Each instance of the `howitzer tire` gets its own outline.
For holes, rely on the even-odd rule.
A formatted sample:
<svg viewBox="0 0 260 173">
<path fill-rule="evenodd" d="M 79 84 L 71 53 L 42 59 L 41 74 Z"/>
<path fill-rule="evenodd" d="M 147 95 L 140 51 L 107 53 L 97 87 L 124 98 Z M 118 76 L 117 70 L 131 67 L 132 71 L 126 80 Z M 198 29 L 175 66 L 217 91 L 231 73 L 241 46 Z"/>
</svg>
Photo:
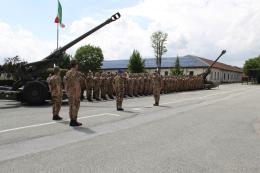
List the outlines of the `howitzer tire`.
<svg viewBox="0 0 260 173">
<path fill-rule="evenodd" d="M 25 86 L 24 85 L 23 94 L 23 100 L 27 103 L 31 105 L 39 105 L 44 103 L 47 98 L 48 93 L 48 89 L 46 85 L 43 83 L 39 81 L 34 81 L 30 82 L 27 82 Z"/>
</svg>

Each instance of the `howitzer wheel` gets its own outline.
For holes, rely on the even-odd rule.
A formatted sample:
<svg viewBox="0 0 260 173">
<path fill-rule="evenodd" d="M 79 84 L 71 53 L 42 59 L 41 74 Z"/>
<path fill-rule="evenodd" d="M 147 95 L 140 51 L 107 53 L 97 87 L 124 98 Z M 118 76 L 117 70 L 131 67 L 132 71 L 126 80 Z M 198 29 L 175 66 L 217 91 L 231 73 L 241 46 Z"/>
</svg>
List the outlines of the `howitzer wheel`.
<svg viewBox="0 0 260 173">
<path fill-rule="evenodd" d="M 24 85 L 23 94 L 23 100 L 27 103 L 31 105 L 39 105 L 44 103 L 47 98 L 48 94 L 48 90 L 47 86 L 43 83 L 39 81 L 30 81 L 32 82 L 27 82 L 25 86 Z"/>
</svg>

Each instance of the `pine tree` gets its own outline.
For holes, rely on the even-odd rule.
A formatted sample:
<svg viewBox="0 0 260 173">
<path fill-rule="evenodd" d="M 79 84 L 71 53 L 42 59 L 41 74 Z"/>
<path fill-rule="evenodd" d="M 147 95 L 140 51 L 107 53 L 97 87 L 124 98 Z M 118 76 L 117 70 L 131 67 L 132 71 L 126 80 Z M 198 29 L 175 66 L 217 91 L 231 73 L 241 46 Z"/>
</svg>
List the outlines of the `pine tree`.
<svg viewBox="0 0 260 173">
<path fill-rule="evenodd" d="M 178 55 L 175 62 L 175 66 L 172 70 L 171 68 L 171 75 L 178 76 L 183 75 L 183 70 L 181 68 L 180 63 Z"/>
<path fill-rule="evenodd" d="M 134 50 L 131 56 L 130 57 L 129 63 L 128 66 L 128 71 L 132 73 L 141 73 L 145 72 L 145 62 L 142 58 L 139 52 L 140 51 Z"/>
</svg>

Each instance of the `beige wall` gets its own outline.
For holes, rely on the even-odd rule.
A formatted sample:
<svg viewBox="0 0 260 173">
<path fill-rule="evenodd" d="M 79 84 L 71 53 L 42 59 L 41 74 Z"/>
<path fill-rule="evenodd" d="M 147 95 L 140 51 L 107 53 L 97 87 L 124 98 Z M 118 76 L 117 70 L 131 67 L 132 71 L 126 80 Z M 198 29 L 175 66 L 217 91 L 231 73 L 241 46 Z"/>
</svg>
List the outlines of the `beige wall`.
<svg viewBox="0 0 260 173">
<path fill-rule="evenodd" d="M 228 83 L 237 82 L 241 82 L 242 78 L 242 73 L 233 72 L 217 69 L 213 68 L 211 71 L 211 75 L 210 73 L 207 78 L 209 81 L 218 82 L 223 83 L 221 82 Z M 201 74 L 206 71 L 206 68 L 183 68 L 184 72 L 185 75 L 189 75 L 192 70 L 194 76 L 195 75 Z M 162 68 L 161 70 L 161 74 L 164 75 L 166 71 L 170 74 L 170 68 Z M 151 73 L 155 71 L 157 69 L 153 68 L 155 69 L 146 69 L 148 73 Z M 117 72 L 117 70 L 102 70 L 105 72 Z"/>
<path fill-rule="evenodd" d="M 233 82 L 241 82 L 242 78 L 242 73 L 234 72 L 223 70 L 216 69 L 212 69 L 211 74 L 209 76 L 209 80 L 216 82 L 232 83 Z"/>
</svg>

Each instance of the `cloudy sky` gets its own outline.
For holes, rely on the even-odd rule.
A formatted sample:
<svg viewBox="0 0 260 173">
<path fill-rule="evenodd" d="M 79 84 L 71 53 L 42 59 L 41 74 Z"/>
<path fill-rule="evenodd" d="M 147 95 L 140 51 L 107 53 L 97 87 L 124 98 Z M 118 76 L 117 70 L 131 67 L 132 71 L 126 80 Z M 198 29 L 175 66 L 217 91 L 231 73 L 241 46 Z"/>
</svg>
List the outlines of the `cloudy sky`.
<svg viewBox="0 0 260 173">
<path fill-rule="evenodd" d="M 86 44 L 99 45 L 102 49 L 106 60 L 117 59 L 128 59 L 133 49 L 139 50 L 144 58 L 150 58 L 154 57 L 150 39 L 151 33 L 160 30 L 169 34 L 167 45 L 168 51 L 165 56 L 174 56 L 195 55 L 212 59 L 216 58 L 222 49 L 227 49 L 227 53 L 220 61 L 238 66 L 243 66 L 245 60 L 260 54 L 260 0 L 97 0 L 60 0 L 63 7 L 63 22 L 66 26 L 65 29 L 61 29 L 60 38 L 61 45 L 63 45 L 99 24 L 116 12 L 120 12 L 123 16 L 120 20 L 107 26 L 78 44 L 67 51 L 73 55 L 78 47 Z M 2 0 L 0 8 L 0 63 L 4 58 L 17 55 L 30 62 L 42 59 L 55 49 L 56 45 L 56 25 L 53 23 L 57 13 L 57 0 L 51 0 L 38 1 L 34 0 Z"/>
</svg>

